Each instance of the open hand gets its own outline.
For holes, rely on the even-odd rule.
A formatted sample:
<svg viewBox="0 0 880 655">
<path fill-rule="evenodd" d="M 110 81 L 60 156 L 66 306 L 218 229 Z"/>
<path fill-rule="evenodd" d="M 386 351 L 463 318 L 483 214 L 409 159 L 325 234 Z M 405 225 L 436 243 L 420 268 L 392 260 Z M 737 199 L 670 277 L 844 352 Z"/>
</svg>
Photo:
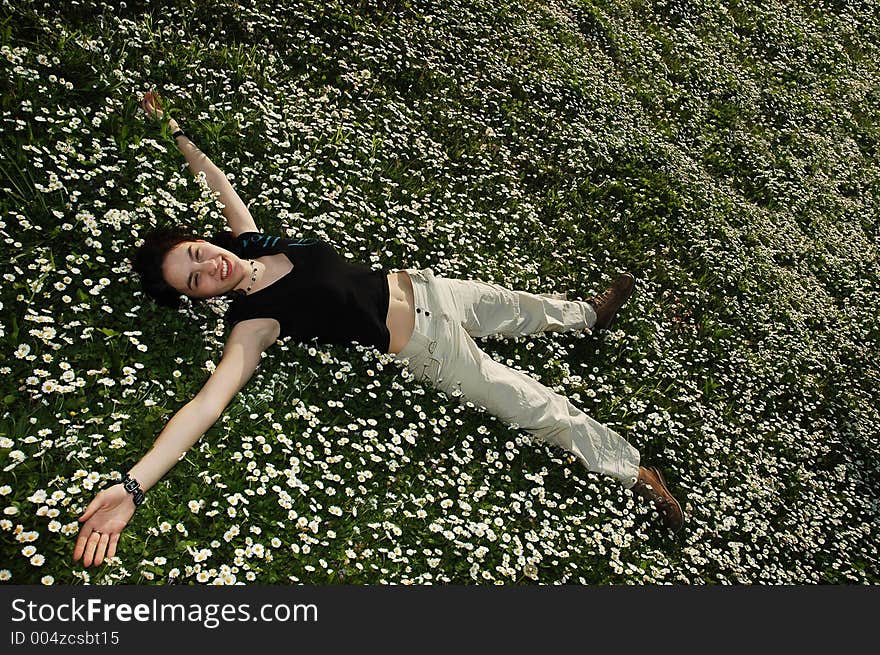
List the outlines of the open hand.
<svg viewBox="0 0 880 655">
<path fill-rule="evenodd" d="M 120 534 L 134 513 L 135 507 L 132 496 L 123 488 L 122 484 L 116 484 L 98 493 L 85 510 L 78 520 L 83 523 L 77 539 L 73 555 L 74 563 L 83 556 L 83 565 L 87 567 L 93 564 L 97 566 L 103 563 L 104 559 L 115 555 Z"/>
</svg>

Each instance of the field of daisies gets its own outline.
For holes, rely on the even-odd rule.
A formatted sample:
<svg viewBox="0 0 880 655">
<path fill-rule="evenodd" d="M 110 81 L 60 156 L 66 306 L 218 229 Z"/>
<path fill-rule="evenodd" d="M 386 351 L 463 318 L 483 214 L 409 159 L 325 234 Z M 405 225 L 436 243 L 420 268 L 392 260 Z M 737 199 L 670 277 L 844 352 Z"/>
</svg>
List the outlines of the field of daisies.
<svg viewBox="0 0 880 655">
<path fill-rule="evenodd" d="M 880 163 L 880 8 L 875 2 L 751 0 L 552 0 L 284 0 L 115 2 L 0 0 L 0 149 L 0 579 L 8 584 L 680 584 L 879 583 L 880 514 Z M 686 527 L 676 537 L 662 529 L 652 508 L 611 480 L 584 471 L 572 456 L 407 377 L 390 356 L 369 349 L 282 341 L 267 352 L 257 373 L 220 420 L 155 488 L 124 531 L 116 557 L 97 569 L 71 562 L 79 515 L 97 491 L 143 456 L 172 414 L 199 390 L 223 353 L 225 302 L 165 311 L 144 297 L 126 259 L 148 228 L 182 223 L 207 236 L 226 225 L 211 191 L 192 178 L 167 131 L 145 118 L 138 100 L 151 87 L 197 144 L 226 172 L 266 233 L 316 236 L 374 268 L 430 267 L 437 274 L 583 298 L 604 289 L 619 270 L 634 272 L 638 289 L 610 331 L 483 340 L 492 356 L 538 378 L 620 433 L 663 470 L 686 510 Z"/>
</svg>

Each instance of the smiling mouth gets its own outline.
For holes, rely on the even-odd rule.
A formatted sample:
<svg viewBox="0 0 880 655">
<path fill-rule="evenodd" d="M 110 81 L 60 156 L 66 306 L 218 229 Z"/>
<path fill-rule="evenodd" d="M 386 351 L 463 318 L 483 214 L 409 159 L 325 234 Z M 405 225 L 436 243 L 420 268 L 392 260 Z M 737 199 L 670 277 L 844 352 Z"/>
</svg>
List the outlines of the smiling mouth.
<svg viewBox="0 0 880 655">
<path fill-rule="evenodd" d="M 229 274 L 231 270 L 231 264 L 227 260 L 222 258 L 221 271 L 221 281 L 225 281 Z"/>
</svg>

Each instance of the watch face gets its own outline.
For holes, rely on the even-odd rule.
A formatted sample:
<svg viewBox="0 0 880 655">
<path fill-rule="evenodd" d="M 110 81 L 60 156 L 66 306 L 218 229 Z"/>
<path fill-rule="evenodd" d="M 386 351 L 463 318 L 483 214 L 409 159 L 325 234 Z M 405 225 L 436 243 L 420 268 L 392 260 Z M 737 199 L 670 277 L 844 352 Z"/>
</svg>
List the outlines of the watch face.
<svg viewBox="0 0 880 655">
<path fill-rule="evenodd" d="M 132 479 L 130 479 L 124 483 L 124 489 L 129 492 L 134 491 L 139 486 L 137 482 Z"/>
</svg>

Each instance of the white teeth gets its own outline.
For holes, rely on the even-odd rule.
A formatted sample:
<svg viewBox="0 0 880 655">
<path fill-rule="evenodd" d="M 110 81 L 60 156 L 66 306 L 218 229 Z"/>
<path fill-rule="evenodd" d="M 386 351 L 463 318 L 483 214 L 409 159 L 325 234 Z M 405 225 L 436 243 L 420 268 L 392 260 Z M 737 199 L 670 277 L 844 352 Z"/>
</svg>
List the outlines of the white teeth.
<svg viewBox="0 0 880 655">
<path fill-rule="evenodd" d="M 222 262 L 222 270 L 221 279 L 225 279 L 228 275 L 228 270 L 229 268 L 227 263 L 224 259 Z"/>
</svg>

